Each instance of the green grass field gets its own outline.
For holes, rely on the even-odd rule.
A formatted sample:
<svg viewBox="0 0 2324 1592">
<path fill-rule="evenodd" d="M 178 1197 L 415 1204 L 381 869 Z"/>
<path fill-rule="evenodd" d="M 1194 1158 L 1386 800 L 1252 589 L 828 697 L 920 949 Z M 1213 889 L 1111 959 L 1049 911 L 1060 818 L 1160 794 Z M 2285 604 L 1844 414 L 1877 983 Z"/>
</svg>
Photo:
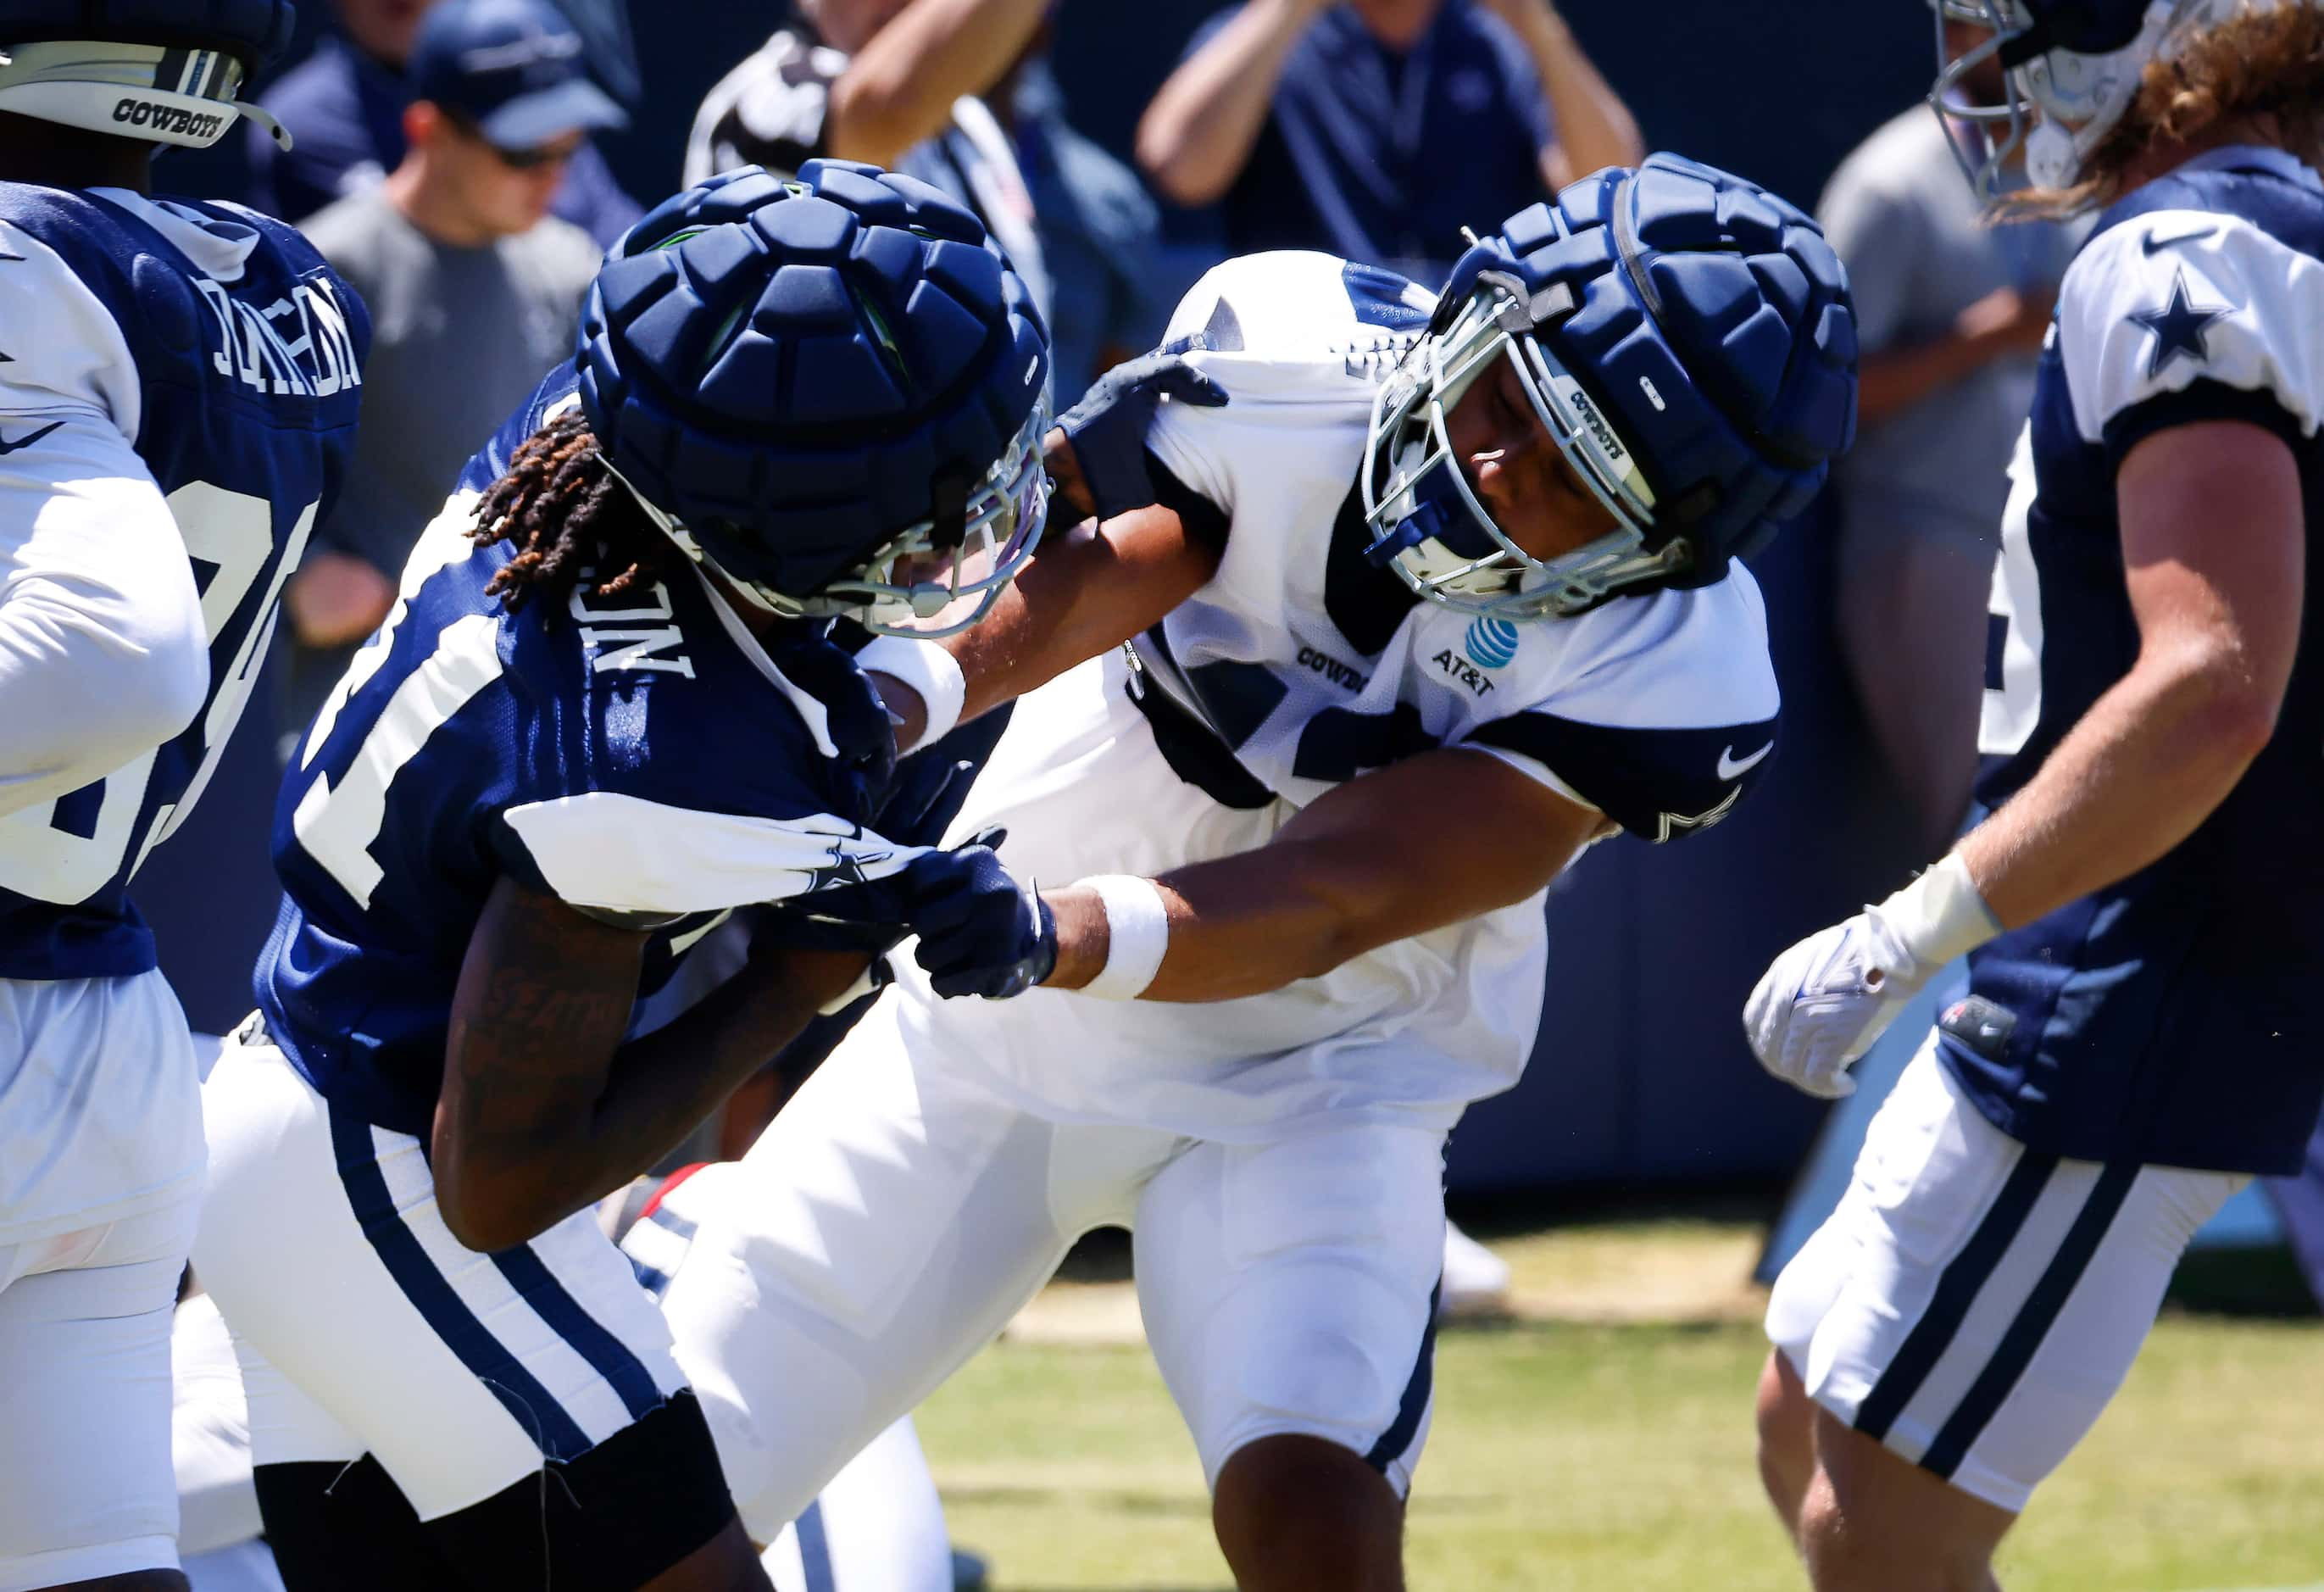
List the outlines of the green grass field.
<svg viewBox="0 0 2324 1592">
<path fill-rule="evenodd" d="M 1707 1309 L 1673 1300 L 1674 1326 L 1549 1319 L 1449 1331 L 1440 1342 L 1437 1417 L 1411 1510 L 1409 1562 L 1416 1592 L 1795 1588 L 1804 1585 L 1760 1497 L 1751 1453 L 1750 1394 L 1765 1347 L 1731 1269 L 1752 1243 L 1748 1230 L 1655 1225 L 1573 1229 L 1505 1246 L 1517 1265 L 1520 1304 L 1539 1303 L 1543 1278 L 1563 1271 L 1583 1276 L 1630 1255 L 1661 1279 L 1694 1271 Z M 2324 1323 L 2230 1319 L 2172 1312 L 2159 1328 L 2126 1390 L 2085 1446 L 2042 1493 L 2006 1547 L 2001 1572 L 2010 1592 L 2308 1587 L 2324 1581 Z M 1206 1503 L 1191 1449 L 1143 1348 L 1002 1342 L 975 1362 L 922 1411 L 920 1429 L 944 1492 L 955 1540 L 991 1560 L 997 1592 L 1211 1592 L 1231 1586 L 1208 1532 Z"/>
</svg>

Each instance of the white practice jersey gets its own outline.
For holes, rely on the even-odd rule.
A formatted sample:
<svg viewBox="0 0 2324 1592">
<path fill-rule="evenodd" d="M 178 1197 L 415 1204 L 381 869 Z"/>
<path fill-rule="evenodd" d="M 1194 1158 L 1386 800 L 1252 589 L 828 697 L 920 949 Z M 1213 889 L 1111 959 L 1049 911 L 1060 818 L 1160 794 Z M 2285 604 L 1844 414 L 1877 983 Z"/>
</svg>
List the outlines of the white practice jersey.
<svg viewBox="0 0 2324 1592">
<path fill-rule="evenodd" d="M 1707 588 L 1618 598 L 1581 616 L 1511 625 L 1425 601 L 1370 560 L 1357 482 L 1377 384 L 1424 325 L 1432 299 L 1402 279 L 1319 254 L 1277 253 L 1230 261 L 1207 275 L 1183 303 L 1168 335 L 1231 398 L 1224 409 L 1166 404 L 1148 438 L 1164 501 L 1226 540 L 1216 576 L 1123 656 L 1093 661 L 1026 699 L 963 818 L 960 833 L 1002 823 L 1012 871 L 1051 884 L 1097 873 L 1151 874 L 1260 847 L 1292 813 L 1337 784 L 1416 753 L 1454 745 L 1498 757 L 1650 841 L 1708 828 L 1729 813 L 1773 753 L 1778 701 L 1758 589 L 1741 568 Z M 1272 994 L 1210 1004 L 1114 1002 L 1039 989 L 1008 1004 L 937 1003 L 908 971 L 903 1020 L 933 1053 L 984 1069 L 1031 1107 L 1062 1120 L 1119 1120 L 1224 1140 L 1270 1136 L 1316 1113 L 1358 1111 L 1449 1124 L 1465 1104 L 1513 1084 L 1535 1041 L 1548 951 L 1539 897 L 1384 948 Z M 1524 834 L 1478 834 L 1479 847 L 1523 848 Z"/>
</svg>

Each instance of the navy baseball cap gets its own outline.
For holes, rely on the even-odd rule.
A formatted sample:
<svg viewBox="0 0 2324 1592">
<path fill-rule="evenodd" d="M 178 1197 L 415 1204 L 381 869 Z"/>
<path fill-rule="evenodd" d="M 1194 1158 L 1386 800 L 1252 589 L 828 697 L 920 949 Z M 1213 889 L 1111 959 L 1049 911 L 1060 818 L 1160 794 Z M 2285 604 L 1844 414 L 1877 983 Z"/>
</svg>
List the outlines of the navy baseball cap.
<svg viewBox="0 0 2324 1592">
<path fill-rule="evenodd" d="M 623 127 L 627 114 L 589 78 L 585 38 L 546 0 L 440 0 L 425 14 L 406 69 L 412 96 L 464 115 L 498 148 L 513 151 L 537 148 L 573 132 Z"/>
</svg>

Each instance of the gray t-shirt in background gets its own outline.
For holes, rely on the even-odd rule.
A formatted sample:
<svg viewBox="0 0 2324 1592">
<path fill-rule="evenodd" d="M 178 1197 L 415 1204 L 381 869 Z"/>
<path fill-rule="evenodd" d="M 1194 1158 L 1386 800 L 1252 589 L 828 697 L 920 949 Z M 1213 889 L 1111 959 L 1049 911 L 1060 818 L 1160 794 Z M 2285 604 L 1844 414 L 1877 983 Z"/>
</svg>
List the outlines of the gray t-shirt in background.
<svg viewBox="0 0 2324 1592">
<path fill-rule="evenodd" d="M 2005 285 L 2028 294 L 2053 292 L 2081 239 L 2083 226 L 2034 222 L 1990 225 L 1954 158 L 1934 114 L 1916 105 L 1882 126 L 1842 162 L 1822 194 L 1818 217 L 1850 275 L 1860 347 L 1866 355 L 1939 338 L 1968 306 Z M 1997 523 L 2007 495 L 2006 466 L 2033 401 L 2036 356 L 2006 356 L 1861 431 L 1852 450 L 1834 468 L 1844 535 L 1946 536 L 1997 544 Z"/>
<path fill-rule="evenodd" d="M 302 229 L 368 304 L 374 329 L 357 437 L 345 487 L 329 520 L 317 528 L 313 546 L 355 555 L 396 578 L 420 531 L 438 514 L 466 461 L 571 347 L 579 305 L 600 264 L 600 251 L 586 232 L 551 217 L 527 232 L 482 247 L 447 246 L 417 229 L 376 186 L 334 203 L 306 221 Z M 282 702 L 282 729 L 295 738 L 335 684 L 354 649 L 294 647 Z"/>
</svg>

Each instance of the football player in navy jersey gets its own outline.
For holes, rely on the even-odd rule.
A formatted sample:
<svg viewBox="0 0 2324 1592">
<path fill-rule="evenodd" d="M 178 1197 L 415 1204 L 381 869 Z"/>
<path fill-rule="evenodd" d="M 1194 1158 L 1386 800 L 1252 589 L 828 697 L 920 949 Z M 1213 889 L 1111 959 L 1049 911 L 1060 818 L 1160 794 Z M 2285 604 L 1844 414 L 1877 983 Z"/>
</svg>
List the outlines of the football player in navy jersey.
<svg viewBox="0 0 2324 1592">
<path fill-rule="evenodd" d="M 942 736 L 960 704 L 959 672 L 926 638 L 975 622 L 1028 557 L 1046 523 L 1047 334 L 1020 282 L 973 215 L 913 180 L 822 162 L 787 184 L 748 168 L 675 197 L 640 223 L 602 270 L 584 311 L 578 349 L 481 451 L 410 558 L 398 603 L 307 730 L 281 792 L 274 840 L 285 902 L 255 976 L 259 1011 L 227 1044 L 204 1091 L 213 1171 L 196 1263 L 242 1354 L 262 1508 L 275 1555 L 293 1588 L 555 1586 L 617 1592 L 766 1586 L 661 1319 L 589 1208 L 659 1158 L 819 1013 L 853 1002 L 866 967 L 862 949 L 799 949 L 798 897 L 890 877 L 923 854 L 890 792 L 898 747 Z M 981 848 L 913 875 L 978 944 L 1031 939 L 1035 908 Z M 759 917 L 742 967 L 661 1026 L 641 1032 L 640 1007 L 734 912 Z M 942 809 L 945 780 L 893 782 L 918 807 Z"/>
<path fill-rule="evenodd" d="M 1946 60 L 1934 102 L 1959 117 L 1945 90 L 1981 57 L 1998 56 L 2015 89 L 1963 163 L 1989 199 L 2021 148 L 2034 188 L 2005 201 L 2022 212 L 2102 211 L 2063 282 L 2001 532 L 1981 730 L 1980 817 L 1948 856 L 1890 899 L 1786 950 L 1768 969 L 1744 1014 L 1751 1042 L 1770 1071 L 1820 1097 L 1849 1093 L 1848 1066 L 1941 967 L 1968 956 L 1968 995 L 1946 1008 L 1871 1126 L 1850 1190 L 1775 1285 L 1760 1402 L 1763 1474 L 1821 1590 L 1989 1587 L 1993 1550 L 2038 1485 L 2088 1431 L 2129 1370 L 2190 1236 L 2252 1175 L 2295 1171 L 2324 1100 L 2324 1032 L 2315 998 L 2324 939 L 2324 665 L 2319 655 L 2317 541 L 2324 518 L 2324 9 L 2209 0 L 1944 0 L 1944 17 L 1987 31 L 1971 57 Z"/>
<path fill-rule="evenodd" d="M 154 196 L 149 163 L 157 144 L 208 146 L 246 113 L 238 88 L 290 35 L 288 0 L 7 0 L 0 5 L 0 1587 L 179 1587 L 168 1397 L 170 1314 L 195 1222 L 205 1161 L 196 1061 L 184 1021 L 127 890 L 139 864 L 188 815 L 235 726 L 272 635 L 280 590 L 338 490 L 356 421 L 368 327 L 361 304 L 298 233 L 239 208 Z"/>
<path fill-rule="evenodd" d="M 1146 1334 L 1204 1465 L 1219 1543 L 1245 1592 L 1390 1592 L 1400 1587 L 1403 1504 L 1429 1428 L 1444 1136 L 1468 1101 L 1507 1088 L 1526 1062 L 1554 964 L 1540 911 L 1548 884 L 1589 843 L 1617 829 L 1666 840 L 1720 822 L 1774 752 L 1778 702 L 1757 589 L 1737 559 L 1806 505 L 1854 425 L 1855 341 L 1844 273 L 1809 218 L 1741 179 L 1667 155 L 1582 180 L 1470 250 L 1442 297 L 1377 269 L 1315 254 L 1261 254 L 1221 264 L 1181 304 L 1166 346 L 1226 404 L 1093 400 L 1065 429 L 1104 520 L 1051 541 L 985 623 L 952 639 L 971 710 L 1025 692 L 955 830 L 1005 826 L 1009 869 L 1042 882 L 1040 955 L 1005 937 L 927 936 L 954 913 L 916 907 L 922 954 L 705 1202 L 664 1304 L 745 1518 L 761 1534 L 796 1514 L 852 1453 L 921 1400 L 998 1331 L 1090 1226 L 1131 1226 Z M 898 900 L 923 863 L 825 894 L 826 912 Z"/>
</svg>

